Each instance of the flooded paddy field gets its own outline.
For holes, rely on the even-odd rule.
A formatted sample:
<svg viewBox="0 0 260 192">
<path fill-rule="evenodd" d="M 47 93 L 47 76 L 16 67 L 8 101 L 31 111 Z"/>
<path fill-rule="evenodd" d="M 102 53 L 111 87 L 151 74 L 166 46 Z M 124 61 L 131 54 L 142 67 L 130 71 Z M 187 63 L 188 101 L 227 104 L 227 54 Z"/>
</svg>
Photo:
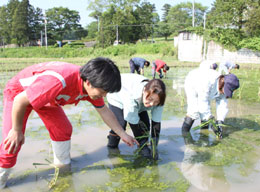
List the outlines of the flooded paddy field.
<svg viewBox="0 0 260 192">
<path fill-rule="evenodd" d="M 107 135 L 109 130 L 104 124 L 93 107 L 86 102 L 80 102 L 78 106 L 65 106 L 65 111 L 73 126 L 71 153 L 72 161 L 70 171 L 65 174 L 54 175 L 55 169 L 48 163 L 52 161 L 52 152 L 48 132 L 36 113 L 32 113 L 27 124 L 25 143 L 20 151 L 17 163 L 7 184 L 6 192 L 49 191 L 74 191 L 99 192 L 103 191 L 120 192 L 155 192 L 159 191 L 172 192 L 198 192 L 202 191 L 215 192 L 242 192 L 246 191 L 257 192 L 260 188 L 259 180 L 260 176 L 260 99 L 258 95 L 260 74 L 259 70 L 243 69 L 234 72 L 240 79 L 241 88 L 236 91 L 233 99 L 229 100 L 229 113 L 225 120 L 224 135 L 222 140 L 217 140 L 212 130 L 192 130 L 190 139 L 183 139 L 181 132 L 181 127 L 186 111 L 186 99 L 183 86 L 185 76 L 193 68 L 185 67 L 172 67 L 165 82 L 167 86 L 167 98 L 163 117 L 161 135 L 158 148 L 159 152 L 159 161 L 148 161 L 136 155 L 136 147 L 129 147 L 121 141 L 118 149 L 111 150 L 106 147 L 107 141 Z M 17 70 L 5 70 L 0 77 L 0 116 L 2 116 L 2 92 L 6 81 L 16 74 Z M 146 69 L 145 75 L 151 78 L 150 70 Z M 212 107 L 213 116 L 215 113 L 215 105 L 213 102 Z M 128 72 L 127 68 L 120 68 L 121 72 Z M 199 120 L 196 120 L 193 127 L 199 124 Z M 132 134 L 128 126 L 127 133 Z M 33 166 L 34 163 L 45 164 Z M 49 185 L 53 186 L 49 190 Z"/>
</svg>

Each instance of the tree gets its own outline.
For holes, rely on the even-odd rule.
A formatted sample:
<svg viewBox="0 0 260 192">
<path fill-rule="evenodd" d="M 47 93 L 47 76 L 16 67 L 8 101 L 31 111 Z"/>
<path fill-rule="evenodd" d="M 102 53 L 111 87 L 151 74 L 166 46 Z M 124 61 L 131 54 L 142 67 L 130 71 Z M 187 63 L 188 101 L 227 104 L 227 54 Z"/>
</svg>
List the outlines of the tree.
<svg viewBox="0 0 260 192">
<path fill-rule="evenodd" d="M 113 18 L 113 16 L 116 12 L 116 11 L 115 7 L 111 5 L 110 9 L 102 13 L 102 17 L 100 19 L 100 29 L 98 37 L 98 41 L 100 45 L 101 45 L 104 47 L 111 45 L 112 45 L 116 38 L 116 32 L 115 27 L 112 22 Z"/>
<path fill-rule="evenodd" d="M 167 22 L 167 17 L 170 10 L 171 6 L 170 4 L 164 4 L 162 9 L 163 13 L 162 17 L 162 21 Z"/>
<path fill-rule="evenodd" d="M 28 25 L 29 29 L 29 37 L 30 41 L 34 41 L 40 38 L 41 34 L 41 30 L 42 32 L 44 28 L 44 19 L 42 11 L 43 10 L 39 8 L 35 8 L 31 5 L 29 5 Z"/>
<path fill-rule="evenodd" d="M 255 5 L 253 8 L 252 6 L 248 15 L 248 19 L 246 23 L 245 24 L 245 29 L 246 31 L 250 36 L 254 36 L 259 37 L 260 35 L 260 5 L 256 4 Z"/>
<path fill-rule="evenodd" d="M 139 24 L 144 25 L 141 29 L 141 34 L 140 38 L 145 38 L 147 41 L 147 39 L 153 32 L 154 19 L 155 18 L 153 14 L 156 10 L 155 9 L 155 5 L 148 2 L 142 2 L 140 6 L 137 6 L 136 10 L 135 11 L 137 18 L 137 22 L 138 20 Z"/>
<path fill-rule="evenodd" d="M 8 21 L 8 10 L 6 6 L 2 6 L 1 8 L 0 6 L 0 37 L 2 42 L 6 43 L 10 43 L 11 39 L 10 30 L 11 26 L 9 22 Z"/>
<path fill-rule="evenodd" d="M 92 10 L 93 12 L 88 16 L 90 16 L 98 20 L 98 17 L 100 17 L 104 11 L 108 11 L 111 7 L 112 6 L 116 8 L 121 8 L 119 9 L 124 10 L 128 7 L 133 7 L 137 5 L 140 1 L 141 0 L 88 0 L 88 4 L 89 4 L 87 8 L 88 10 Z"/>
<path fill-rule="evenodd" d="M 184 29 L 190 26 L 192 26 L 192 3 L 188 2 L 189 3 L 181 3 L 175 6 L 171 7 L 167 17 L 167 20 L 171 27 L 171 31 L 174 33 Z M 205 10 L 206 12 L 207 7 L 203 6 L 199 3 L 195 3 L 195 26 L 202 26 L 203 24 L 203 17 Z"/>
<path fill-rule="evenodd" d="M 17 0 L 9 0 L 8 4 L 6 6 L 2 6 L 0 10 L 0 34 L 4 40 L 5 43 L 11 43 L 12 37 L 12 25 L 13 17 L 17 8 L 19 4 L 19 1 Z"/>
<path fill-rule="evenodd" d="M 172 34 L 169 24 L 164 22 L 159 22 L 157 26 L 156 27 L 156 32 L 161 36 L 165 37 L 165 40 L 167 40 L 168 36 L 170 36 Z"/>
<path fill-rule="evenodd" d="M 235 27 L 239 29 L 242 29 L 243 25 L 246 23 L 248 18 L 247 13 L 251 11 L 249 9 L 250 7 L 248 3 L 252 1 L 250 0 L 216 0 L 214 3 L 210 13 L 209 21 L 213 28 L 214 27 L 218 26 L 225 27 Z"/>
<path fill-rule="evenodd" d="M 90 39 L 96 38 L 98 33 L 98 22 L 95 21 L 91 22 L 91 23 L 87 25 L 87 29 L 88 33 L 87 38 Z"/>
<path fill-rule="evenodd" d="M 27 20 L 28 16 L 28 12 L 29 2 L 28 0 L 23 0 L 18 6 L 15 10 L 12 20 L 12 27 L 11 31 L 12 37 L 12 41 L 20 46 L 23 45 L 28 42 L 29 38 L 28 37 L 28 29 L 29 29 Z"/>
<path fill-rule="evenodd" d="M 57 7 L 49 9 L 46 12 L 47 21 L 48 21 L 47 27 L 48 29 L 48 33 L 49 31 L 51 32 L 54 39 L 62 41 L 65 33 L 67 33 L 72 30 L 81 30 L 82 28 L 79 22 L 80 19 L 79 12 L 74 10 L 70 10 L 67 8 L 60 7 Z"/>
</svg>

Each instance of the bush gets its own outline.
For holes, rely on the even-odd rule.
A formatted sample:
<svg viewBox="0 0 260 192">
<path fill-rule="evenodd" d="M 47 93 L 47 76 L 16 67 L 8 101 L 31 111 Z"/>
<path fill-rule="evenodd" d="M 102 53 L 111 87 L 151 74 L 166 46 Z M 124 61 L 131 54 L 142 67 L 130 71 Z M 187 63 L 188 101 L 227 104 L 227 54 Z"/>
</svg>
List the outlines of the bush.
<svg viewBox="0 0 260 192">
<path fill-rule="evenodd" d="M 243 39 L 239 44 L 239 46 L 243 48 L 246 48 L 257 51 L 260 51 L 260 38 L 258 37 L 253 37 L 255 38 L 251 38 Z"/>
<path fill-rule="evenodd" d="M 84 43 L 74 42 L 76 43 L 67 44 L 60 48 L 56 46 L 48 46 L 48 48 L 46 51 L 45 47 L 32 47 L 10 48 L 4 48 L 1 53 L 0 57 L 20 58 L 24 57 L 25 58 L 56 58 L 66 57 L 67 58 L 72 57 L 76 57 L 101 56 L 123 56 L 123 55 L 127 56 L 131 56 L 135 54 L 161 54 L 164 56 L 176 56 L 176 51 L 174 47 L 172 42 L 149 43 L 127 44 L 120 45 L 114 46 L 110 46 L 106 48 L 90 48 L 84 47 Z"/>
</svg>

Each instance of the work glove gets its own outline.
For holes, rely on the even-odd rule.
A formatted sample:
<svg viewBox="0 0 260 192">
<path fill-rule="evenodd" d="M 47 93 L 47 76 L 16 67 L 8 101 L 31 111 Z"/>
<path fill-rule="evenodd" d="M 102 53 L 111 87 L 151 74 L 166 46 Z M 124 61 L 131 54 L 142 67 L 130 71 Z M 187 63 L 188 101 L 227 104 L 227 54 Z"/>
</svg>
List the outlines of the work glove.
<svg viewBox="0 0 260 192">
<path fill-rule="evenodd" d="M 215 129 L 213 129 L 214 132 L 221 140 L 223 135 L 222 134 L 223 130 L 222 127 L 224 124 L 224 122 L 220 120 L 217 120 L 216 122 L 217 130 Z"/>
<path fill-rule="evenodd" d="M 163 74 L 161 74 L 159 76 L 161 80 L 163 78 Z"/>
</svg>

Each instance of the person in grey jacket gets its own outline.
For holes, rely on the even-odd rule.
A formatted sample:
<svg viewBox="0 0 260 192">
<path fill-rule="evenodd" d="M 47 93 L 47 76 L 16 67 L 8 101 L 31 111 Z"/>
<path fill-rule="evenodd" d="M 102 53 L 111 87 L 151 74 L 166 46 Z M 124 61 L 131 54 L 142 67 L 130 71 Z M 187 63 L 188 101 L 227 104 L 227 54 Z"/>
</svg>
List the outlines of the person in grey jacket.
<svg viewBox="0 0 260 192">
<path fill-rule="evenodd" d="M 221 62 L 219 68 L 219 72 L 220 74 L 224 73 L 225 74 L 229 74 L 231 71 L 231 69 L 239 69 L 240 67 L 239 65 L 234 63 L 235 62 L 227 61 L 223 61 L 225 62 Z"/>
</svg>

